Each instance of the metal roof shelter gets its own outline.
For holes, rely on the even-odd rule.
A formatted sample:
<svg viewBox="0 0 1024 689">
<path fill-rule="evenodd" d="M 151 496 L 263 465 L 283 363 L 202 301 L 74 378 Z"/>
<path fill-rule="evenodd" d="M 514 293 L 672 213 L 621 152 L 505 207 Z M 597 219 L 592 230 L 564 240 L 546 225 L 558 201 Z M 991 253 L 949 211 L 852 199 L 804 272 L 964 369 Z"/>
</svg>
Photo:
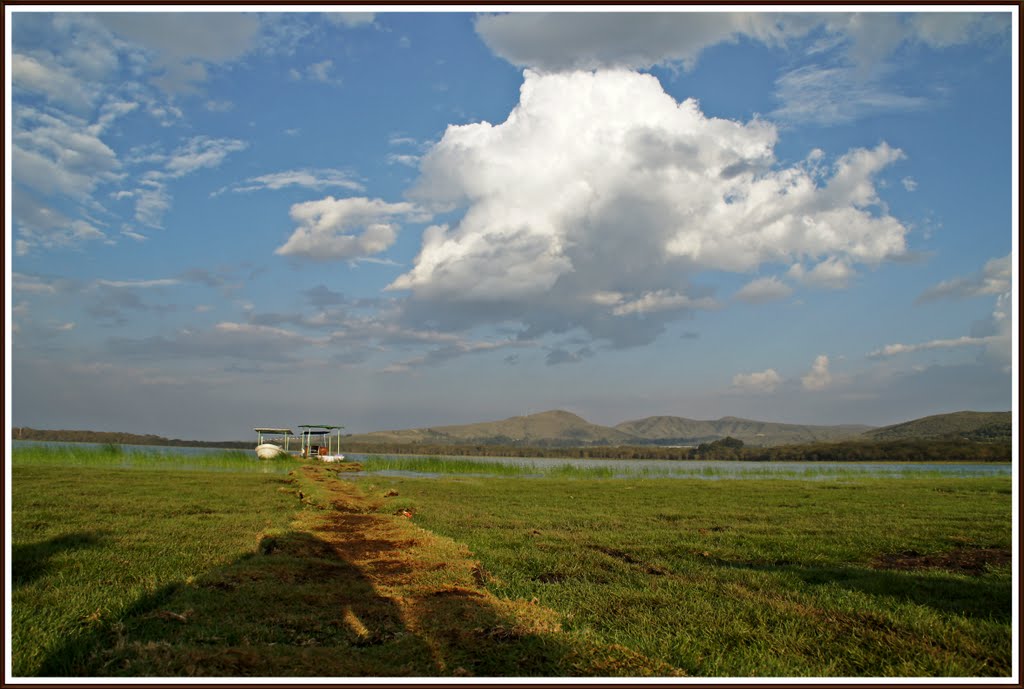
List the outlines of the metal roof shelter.
<svg viewBox="0 0 1024 689">
<path fill-rule="evenodd" d="M 333 441 L 337 439 L 337 453 L 340 454 L 341 436 L 333 432 L 345 428 L 342 426 L 319 424 L 300 424 L 298 428 L 303 429 L 300 434 L 302 455 L 306 457 L 315 454 L 334 456 L 332 449 Z M 327 444 L 325 448 L 319 444 L 313 445 L 313 436 L 319 436 L 318 440 L 321 444 L 326 439 Z"/>
<path fill-rule="evenodd" d="M 258 427 L 253 429 L 258 435 L 258 445 L 262 445 L 264 442 L 264 434 L 271 435 L 284 436 L 284 447 L 287 452 L 289 438 L 295 434 L 288 428 Z"/>
</svg>

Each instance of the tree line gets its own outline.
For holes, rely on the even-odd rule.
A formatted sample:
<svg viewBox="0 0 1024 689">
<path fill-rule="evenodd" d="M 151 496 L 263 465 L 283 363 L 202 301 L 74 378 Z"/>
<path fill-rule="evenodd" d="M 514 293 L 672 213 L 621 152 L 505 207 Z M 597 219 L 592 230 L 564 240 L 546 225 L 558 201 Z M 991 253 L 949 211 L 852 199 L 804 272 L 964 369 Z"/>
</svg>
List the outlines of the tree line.
<svg viewBox="0 0 1024 689">
<path fill-rule="evenodd" d="M 204 447 L 230 449 L 251 449 L 253 444 L 249 442 L 239 441 L 207 441 L 171 439 L 151 434 L 139 434 L 83 430 L 46 430 L 27 427 L 12 427 L 12 439 L 58 442 L 78 442 L 102 444 L 143 445 L 185 447 Z"/>
</svg>

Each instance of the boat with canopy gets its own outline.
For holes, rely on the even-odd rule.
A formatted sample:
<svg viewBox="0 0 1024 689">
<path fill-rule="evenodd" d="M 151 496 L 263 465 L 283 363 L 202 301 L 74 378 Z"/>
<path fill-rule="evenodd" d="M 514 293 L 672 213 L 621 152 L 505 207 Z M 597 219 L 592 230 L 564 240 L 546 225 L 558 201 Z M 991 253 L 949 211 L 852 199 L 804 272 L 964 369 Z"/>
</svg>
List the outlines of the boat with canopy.
<svg viewBox="0 0 1024 689">
<path fill-rule="evenodd" d="M 258 458 L 263 459 L 274 459 L 288 454 L 289 438 L 295 434 L 290 429 L 273 427 L 258 427 L 253 429 L 258 435 L 257 445 L 255 451 Z"/>
<path fill-rule="evenodd" d="M 337 462 L 345 460 L 345 456 L 341 452 L 341 436 L 340 431 L 345 426 L 340 426 L 320 424 L 301 424 L 300 428 L 301 456 L 305 458 L 317 458 L 326 462 Z"/>
</svg>

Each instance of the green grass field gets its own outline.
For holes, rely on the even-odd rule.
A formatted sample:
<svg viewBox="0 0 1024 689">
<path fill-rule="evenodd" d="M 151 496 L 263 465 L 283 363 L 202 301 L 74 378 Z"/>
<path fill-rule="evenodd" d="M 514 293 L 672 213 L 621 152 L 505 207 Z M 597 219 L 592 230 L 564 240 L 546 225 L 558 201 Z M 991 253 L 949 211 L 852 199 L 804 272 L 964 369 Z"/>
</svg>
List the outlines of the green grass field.
<svg viewBox="0 0 1024 689">
<path fill-rule="evenodd" d="M 118 466 L 124 458 L 116 450 L 60 453 L 65 465 L 37 451 L 14 453 L 12 497 L 12 672 L 18 676 L 72 674 L 92 647 L 97 632 L 113 630 L 141 601 L 167 592 L 170 588 L 254 551 L 261 531 L 286 526 L 295 510 L 295 499 L 276 490 L 288 483 L 282 475 L 264 474 L 261 467 L 243 457 L 214 454 L 205 458 L 187 457 L 187 471 L 171 457 L 133 458 L 131 469 Z"/>
<path fill-rule="evenodd" d="M 320 467 L 317 482 L 273 473 L 244 455 L 131 463 L 112 449 L 76 454 L 64 466 L 43 455 L 14 451 L 12 474 L 12 652 L 14 676 L 157 674 L 287 675 L 349 673 L 355 676 L 450 675 L 465 671 L 541 676 L 671 674 L 706 676 L 1006 676 L 1011 669 L 1010 477 L 801 480 L 613 479 L 583 473 L 539 478 L 462 476 L 428 479 L 336 475 L 340 467 Z M 316 495 L 333 484 L 363 494 L 362 502 L 333 503 Z M 373 518 L 376 531 L 360 534 L 337 520 Z M 352 600 L 368 601 L 360 623 L 352 623 Z M 355 541 L 326 546 L 335 533 Z M 441 596 L 422 587 L 447 582 Z M 471 591 L 474 580 L 489 593 L 486 599 Z"/>
<path fill-rule="evenodd" d="M 726 461 L 708 462 L 684 460 L 635 462 L 597 459 L 577 459 L 573 464 L 517 458 L 507 462 L 452 456 L 404 456 L 370 455 L 360 462 L 366 472 L 401 472 L 442 476 L 477 475 L 481 476 L 608 479 L 613 478 L 639 478 L 774 479 L 861 479 L 872 476 L 885 477 L 943 478 L 977 475 L 978 466 L 947 467 L 940 471 L 937 464 L 917 465 L 906 462 L 897 462 L 885 464 L 852 462 L 848 464 L 792 462 L 744 462 Z"/>
<path fill-rule="evenodd" d="M 500 597 L 534 599 L 566 616 L 565 632 L 603 643 L 617 643 L 696 676 L 983 676 L 1008 674 L 1011 660 L 1010 479 L 989 479 L 869 479 L 853 482 L 754 480 L 723 481 L 651 480 L 365 479 L 366 491 L 398 490 L 421 526 L 467 544 L 489 573 L 489 587 Z"/>
<path fill-rule="evenodd" d="M 230 450 L 213 450 L 206 454 L 182 454 L 170 452 L 148 451 L 115 444 L 108 444 L 103 446 L 81 448 L 70 445 L 42 445 L 17 448 L 12 455 L 15 463 L 24 466 L 50 466 L 70 469 L 87 468 L 117 468 L 151 470 L 164 470 L 269 474 L 285 474 L 294 467 L 294 462 L 287 458 L 271 460 L 258 460 L 252 451 Z"/>
</svg>

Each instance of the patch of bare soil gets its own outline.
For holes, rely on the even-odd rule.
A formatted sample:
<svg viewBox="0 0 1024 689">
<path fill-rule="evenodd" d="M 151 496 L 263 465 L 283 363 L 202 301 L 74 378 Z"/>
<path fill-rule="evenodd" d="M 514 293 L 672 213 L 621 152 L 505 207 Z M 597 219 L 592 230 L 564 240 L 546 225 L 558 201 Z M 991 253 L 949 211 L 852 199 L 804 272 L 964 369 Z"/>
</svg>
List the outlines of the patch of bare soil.
<svg viewBox="0 0 1024 689">
<path fill-rule="evenodd" d="M 880 569 L 910 570 L 931 569 L 940 569 L 977 576 L 982 574 L 992 567 L 999 567 L 1009 564 L 1013 558 L 1009 548 L 964 547 L 941 553 L 923 554 L 912 550 L 880 555 L 871 562 L 873 568 Z"/>
</svg>

